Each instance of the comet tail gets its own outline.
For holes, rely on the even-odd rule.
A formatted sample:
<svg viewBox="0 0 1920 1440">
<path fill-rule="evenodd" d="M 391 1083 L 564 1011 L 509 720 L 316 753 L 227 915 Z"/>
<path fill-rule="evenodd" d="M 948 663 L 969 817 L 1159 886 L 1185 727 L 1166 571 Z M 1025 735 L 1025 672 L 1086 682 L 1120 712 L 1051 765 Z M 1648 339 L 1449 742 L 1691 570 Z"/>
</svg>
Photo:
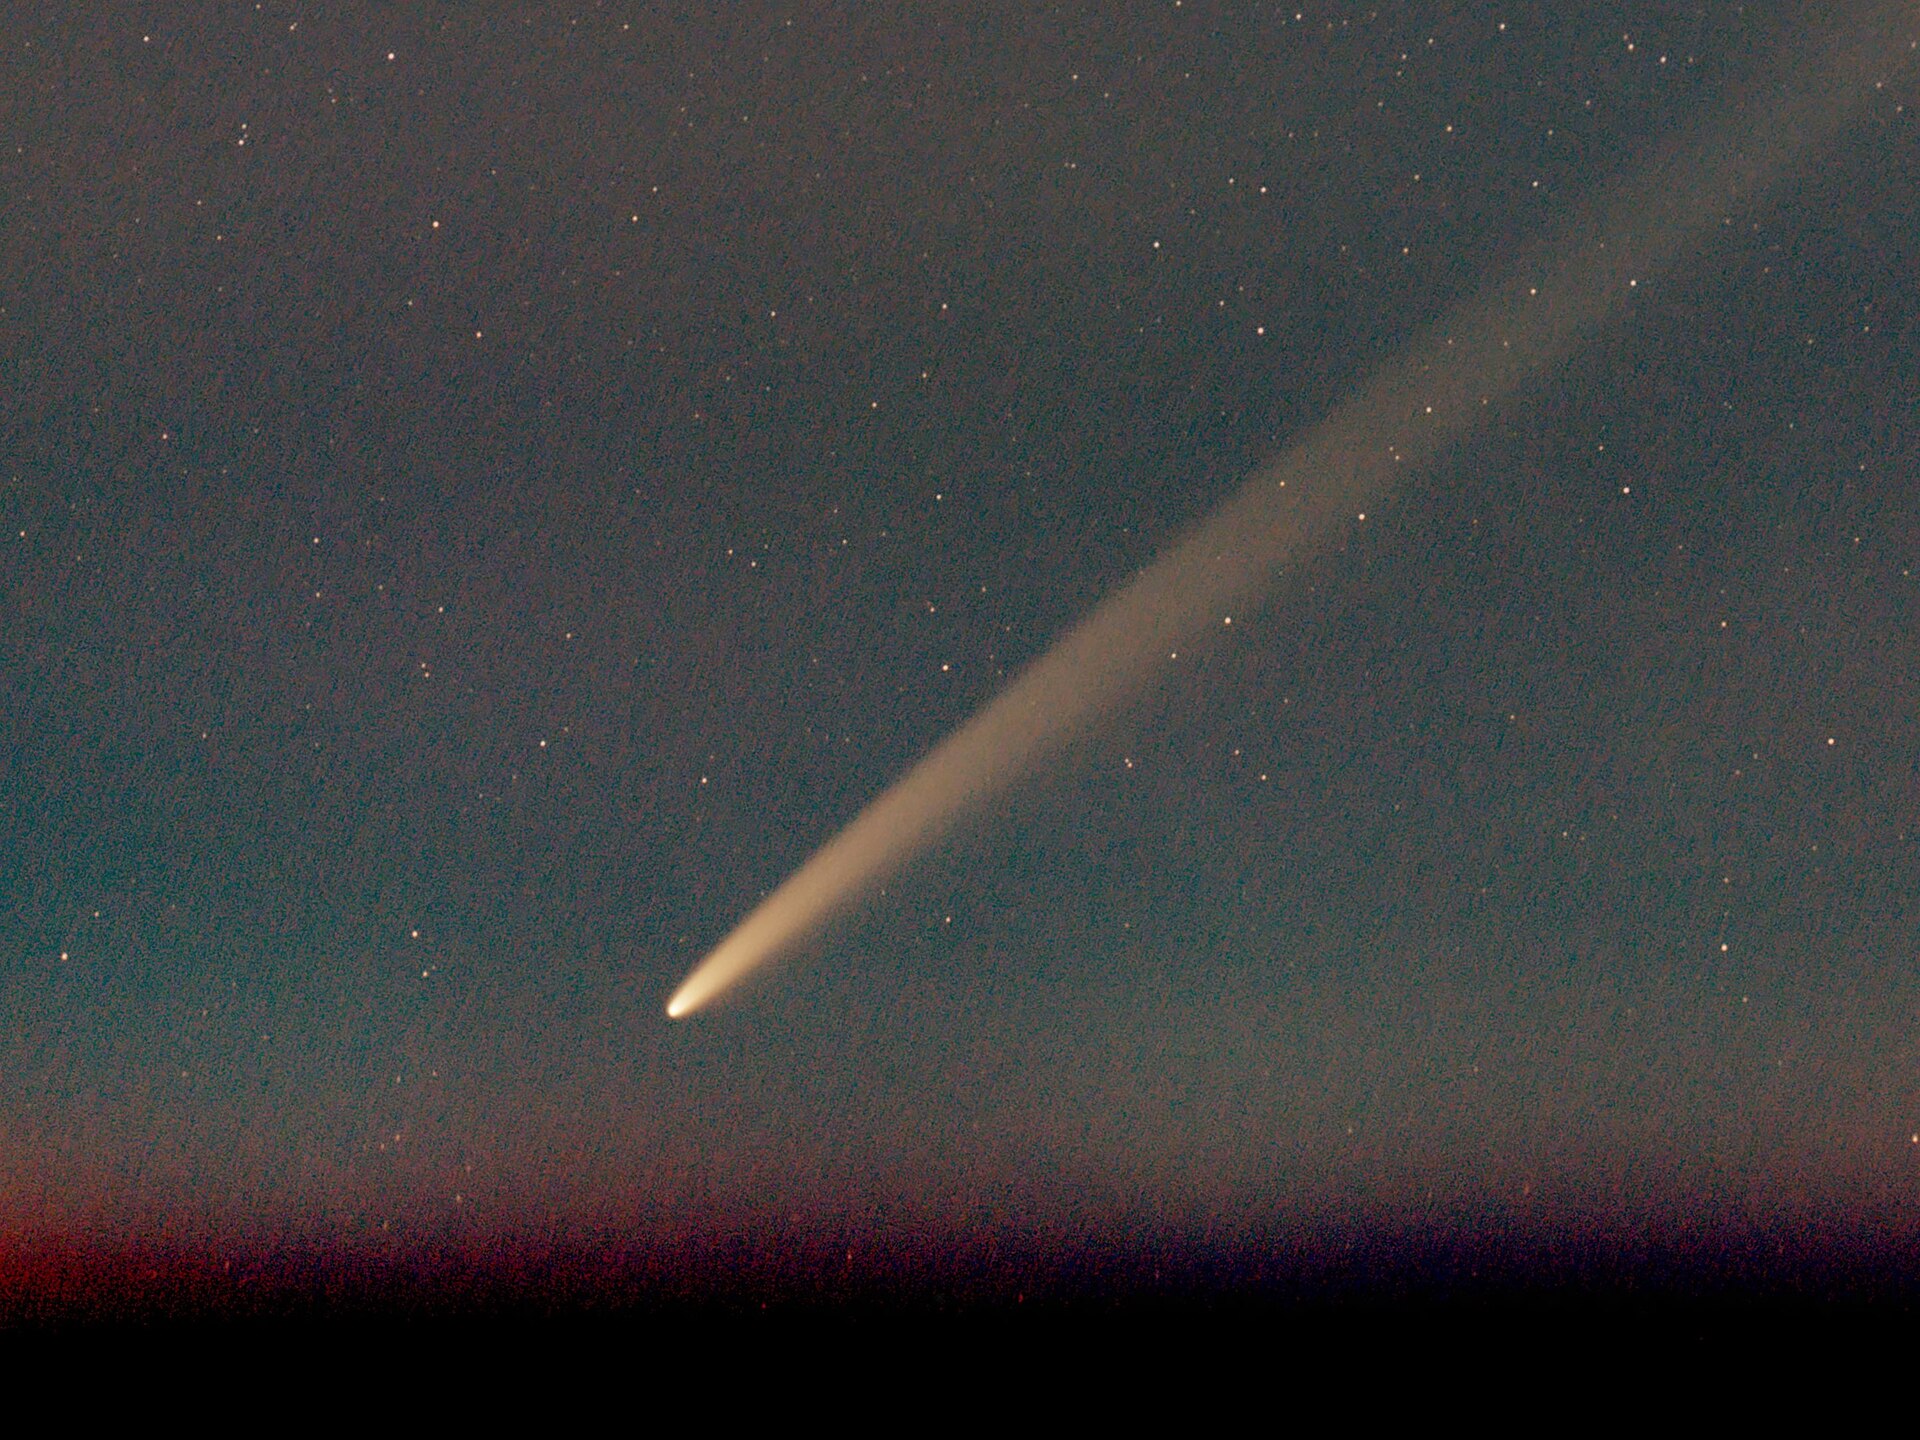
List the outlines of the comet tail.
<svg viewBox="0 0 1920 1440">
<path fill-rule="evenodd" d="M 1524 252 L 1499 278 L 1425 330 L 1354 395 L 1248 480 L 1241 489 L 1014 678 L 1007 688 L 891 786 L 774 891 L 687 976 L 668 1002 L 667 1014 L 684 1018 L 804 939 L 1057 749 L 1165 675 L 1170 654 L 1262 600 L 1280 570 L 1334 544 L 1411 475 L 1478 427 L 1493 407 L 1540 378 L 1682 256 L 1690 242 L 1722 226 L 1833 136 L 1853 107 L 1910 54 L 1915 6 L 1908 2 L 1862 7 L 1870 17 L 1797 75 L 1670 143 L 1645 172 L 1584 208 Z"/>
</svg>

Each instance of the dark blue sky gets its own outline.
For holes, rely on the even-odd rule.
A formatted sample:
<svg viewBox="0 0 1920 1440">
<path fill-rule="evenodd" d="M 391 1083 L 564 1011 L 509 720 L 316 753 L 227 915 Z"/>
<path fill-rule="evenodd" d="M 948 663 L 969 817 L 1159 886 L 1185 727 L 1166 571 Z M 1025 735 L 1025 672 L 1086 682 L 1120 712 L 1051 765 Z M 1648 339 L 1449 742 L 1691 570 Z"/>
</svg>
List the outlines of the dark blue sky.
<svg viewBox="0 0 1920 1440">
<path fill-rule="evenodd" d="M 1737 1226 L 1804 1212 L 1906 1226 L 1915 1177 L 1917 959 L 1920 159 L 1904 30 L 1838 146 L 1635 299 L 1627 313 L 1179 677 L 727 1008 L 671 1027 L 664 996 L 753 903 L 1058 632 L 1541 230 L 1637 167 L 1674 128 L 1757 92 L 1809 16 L 1722 4 L 1280 7 L 1173 1 L 1125 6 L 616 6 L 502 17 L 451 7 L 211 7 L 28 17 L 0 62 L 0 596 L 0 1227 L 9 1232 L 481 1237 L 610 1224 L 648 1233 L 746 1218 L 897 1239 L 900 1221 L 1027 1235 L 1235 1234 L 1412 1212 L 1441 1227 L 1492 1211 L 1630 1229 L 1648 1212 Z"/>
</svg>

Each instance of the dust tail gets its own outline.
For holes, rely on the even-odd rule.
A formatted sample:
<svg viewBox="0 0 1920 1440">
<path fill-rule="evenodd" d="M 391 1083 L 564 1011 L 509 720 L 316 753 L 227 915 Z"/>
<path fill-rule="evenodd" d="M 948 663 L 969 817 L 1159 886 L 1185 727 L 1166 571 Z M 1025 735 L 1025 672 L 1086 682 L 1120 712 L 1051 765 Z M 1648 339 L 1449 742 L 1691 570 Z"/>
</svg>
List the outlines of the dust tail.
<svg viewBox="0 0 1920 1440">
<path fill-rule="evenodd" d="M 1170 654 L 1260 604 L 1280 571 L 1327 550 L 1523 387 L 1543 376 L 1711 233 L 1738 217 L 1830 143 L 1856 109 L 1913 57 L 1918 8 L 1908 1 L 1867 7 L 1864 19 L 1810 63 L 1794 66 L 1737 106 L 1674 138 L 1645 171 L 1601 196 L 1531 245 L 1517 264 L 1423 332 L 1352 397 L 1251 477 L 1240 490 L 1027 667 L 992 701 L 909 770 L 774 891 L 688 975 L 667 1003 L 668 1016 L 684 1018 L 817 931 L 987 802 L 1170 672 Z"/>
</svg>

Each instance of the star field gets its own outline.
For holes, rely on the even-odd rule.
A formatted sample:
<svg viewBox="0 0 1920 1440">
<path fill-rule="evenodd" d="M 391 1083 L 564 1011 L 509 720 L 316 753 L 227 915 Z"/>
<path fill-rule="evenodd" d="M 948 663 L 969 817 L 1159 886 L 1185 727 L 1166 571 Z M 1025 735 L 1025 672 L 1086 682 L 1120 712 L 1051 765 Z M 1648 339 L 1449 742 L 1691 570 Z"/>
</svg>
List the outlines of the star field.
<svg viewBox="0 0 1920 1440">
<path fill-rule="evenodd" d="M 1805 22 L 1752 5 L 998 6 L 588 6 L 499 14 L 263 4 L 29 15 L 11 30 L 0 83 L 0 719 L 0 1241 L 151 1237 L 348 1250 L 613 1233 L 659 1244 L 770 1227 L 823 1246 L 949 1253 L 990 1235 L 1071 1247 L 1500 1223 L 1521 1234 L 1758 1233 L 1910 1235 L 1919 1183 L 1920 445 L 1912 15 L 1819 160 L 1632 291 L 1620 318 L 1283 578 L 1271 602 L 1168 654 L 1158 688 L 730 1004 L 677 1027 L 660 1018 L 667 991 L 759 899 L 1057 636 L 1419 333 L 1687 123 L 1766 86 Z"/>
</svg>

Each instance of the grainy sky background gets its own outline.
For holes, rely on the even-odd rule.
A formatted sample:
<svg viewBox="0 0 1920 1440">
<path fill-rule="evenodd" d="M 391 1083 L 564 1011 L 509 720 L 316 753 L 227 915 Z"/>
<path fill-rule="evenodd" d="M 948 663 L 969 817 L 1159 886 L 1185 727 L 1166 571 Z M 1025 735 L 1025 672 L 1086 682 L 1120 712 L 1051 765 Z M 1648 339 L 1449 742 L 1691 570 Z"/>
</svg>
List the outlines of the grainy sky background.
<svg viewBox="0 0 1920 1440">
<path fill-rule="evenodd" d="M 1624 176 L 1678 125 L 1751 93 L 1807 30 L 1848 24 L 1848 6 L 1165 4 L 16 7 L 0 73 L 0 1226 L 15 1235 L 127 1230 L 332 1240 L 771 1223 L 831 1234 L 1246 1235 L 1298 1223 L 1456 1225 L 1491 1213 L 1626 1234 L 1651 1213 L 1762 1227 L 1807 1214 L 1907 1227 L 1920 1174 L 1920 714 L 1920 141 L 1905 33 L 1837 149 L 1681 265 L 1276 603 L 737 1002 L 674 1026 L 665 994 L 756 900 L 1069 623 L 1550 221 Z"/>
</svg>

